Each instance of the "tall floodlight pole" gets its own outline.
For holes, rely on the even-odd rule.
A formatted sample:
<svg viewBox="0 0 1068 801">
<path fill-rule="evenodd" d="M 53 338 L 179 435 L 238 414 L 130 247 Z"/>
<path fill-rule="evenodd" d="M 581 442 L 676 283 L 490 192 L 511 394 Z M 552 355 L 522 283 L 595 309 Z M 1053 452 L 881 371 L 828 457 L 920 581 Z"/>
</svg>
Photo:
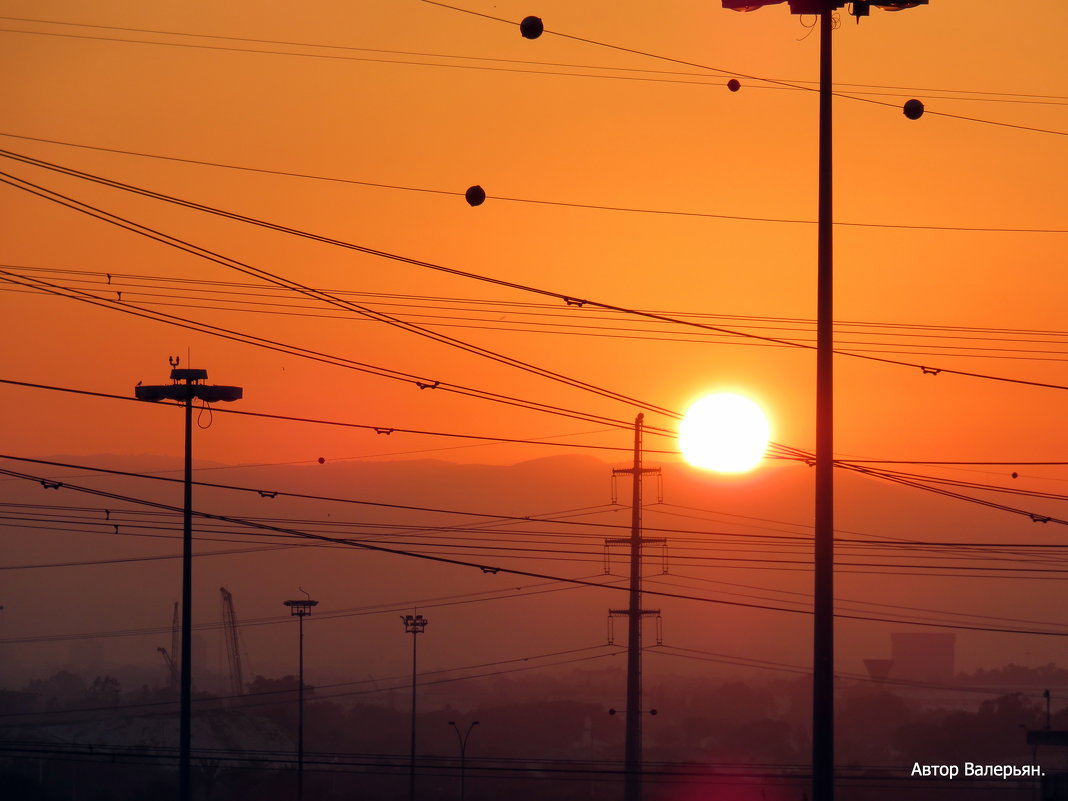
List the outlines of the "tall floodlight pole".
<svg viewBox="0 0 1068 801">
<path fill-rule="evenodd" d="M 417 636 L 425 631 L 428 620 L 421 614 L 401 616 L 405 627 L 405 632 L 413 635 L 412 646 L 412 676 L 411 699 L 410 750 L 409 775 L 409 801 L 415 801 L 416 732 L 416 722 L 417 700 L 416 692 L 417 682 Z"/>
<path fill-rule="evenodd" d="M 460 751 L 460 801 L 465 801 L 465 778 L 466 756 L 466 748 L 468 739 L 474 726 L 479 725 L 479 721 L 475 720 L 469 724 L 464 734 L 462 736 L 457 725 L 454 721 L 448 721 L 448 725 L 453 727 L 457 737 Z"/>
<path fill-rule="evenodd" d="M 182 586 L 182 640 L 180 664 L 179 801 L 191 801 L 190 771 L 191 721 L 191 627 L 192 563 L 192 403 L 195 398 L 207 403 L 222 401 L 236 401 L 244 395 L 241 387 L 206 385 L 199 382 L 207 380 L 207 371 L 200 369 L 178 369 L 179 358 L 170 358 L 172 385 L 136 385 L 135 398 L 147 401 L 175 400 L 184 403 L 184 433 L 185 441 Z"/>
<path fill-rule="evenodd" d="M 833 233 L 832 174 L 832 63 L 831 32 L 834 26 L 834 12 L 846 5 L 845 0 L 788 0 L 791 14 L 818 15 L 820 25 L 818 171 L 816 422 L 813 658 L 812 785 L 814 801 L 834 801 L 834 600 L 833 379 Z M 871 6 L 897 10 L 927 4 L 928 0 L 858 0 L 852 3 L 854 16 L 866 16 Z M 743 11 L 780 3 L 785 0 L 721 0 L 724 8 Z"/>
<path fill-rule="evenodd" d="M 298 801 L 302 801 L 303 797 L 304 726 L 304 683 L 303 618 L 311 613 L 313 607 L 317 605 L 319 601 L 311 600 L 307 592 L 300 588 L 309 597 L 305 599 L 284 601 L 284 605 L 290 608 L 292 616 L 298 616 L 298 659 L 299 663 L 298 694 L 298 766 L 297 797 Z"/>
</svg>

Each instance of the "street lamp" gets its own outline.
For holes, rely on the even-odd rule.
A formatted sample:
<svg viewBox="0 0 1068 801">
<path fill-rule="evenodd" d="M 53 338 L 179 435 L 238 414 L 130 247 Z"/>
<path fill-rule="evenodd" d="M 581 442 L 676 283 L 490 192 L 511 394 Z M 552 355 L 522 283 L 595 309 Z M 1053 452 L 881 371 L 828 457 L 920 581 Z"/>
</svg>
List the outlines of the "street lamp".
<svg viewBox="0 0 1068 801">
<path fill-rule="evenodd" d="M 415 801 L 415 764 L 416 742 L 416 697 L 417 675 L 416 669 L 417 665 L 417 635 L 423 633 L 429 621 L 423 616 L 418 614 L 401 616 L 405 627 L 405 632 L 413 635 L 412 662 L 411 715 L 410 738 L 409 791 L 409 801 Z"/>
<path fill-rule="evenodd" d="M 845 0 L 788 0 L 791 14 L 818 14 L 820 21 L 820 86 L 819 90 L 817 331 L 814 590 L 812 784 L 814 801 L 832 801 L 834 796 L 834 708 L 833 685 L 834 659 L 833 583 L 834 559 L 833 498 L 833 279 L 832 130 L 831 32 L 833 25 L 833 12 L 846 4 Z M 899 10 L 927 4 L 928 0 L 859 0 L 852 3 L 854 16 L 866 16 L 871 6 Z M 766 5 L 779 4 L 785 0 L 721 0 L 724 8 L 739 11 L 751 11 Z M 916 113 L 905 110 L 910 119 L 917 119 L 923 107 Z"/>
<path fill-rule="evenodd" d="M 182 583 L 182 642 L 180 663 L 179 790 L 179 801 L 189 801 L 191 797 L 190 775 L 191 707 L 191 650 L 192 527 L 192 403 L 195 398 L 207 403 L 222 401 L 232 402 L 242 398 L 243 391 L 241 387 L 207 385 L 200 383 L 208 378 L 206 369 L 178 369 L 179 358 L 170 358 L 172 385 L 136 385 L 135 398 L 155 402 L 163 400 L 184 401 L 185 412 L 184 425 L 185 448 Z"/>
<path fill-rule="evenodd" d="M 300 600 L 287 600 L 283 604 L 291 609 L 291 616 L 298 616 L 298 638 L 299 668 L 298 691 L 298 788 L 297 795 L 298 801 L 303 801 L 303 765 L 304 747 L 303 743 L 304 721 L 304 693 L 303 618 L 311 613 L 313 607 L 317 605 L 319 601 L 311 600 L 307 592 L 300 588 L 308 598 Z"/>
<path fill-rule="evenodd" d="M 454 728 L 458 741 L 460 750 L 460 801 L 464 801 L 465 797 L 465 780 L 466 748 L 468 739 L 474 726 L 479 725 L 479 721 L 476 720 L 469 724 L 465 733 L 461 736 L 460 731 L 457 725 L 454 721 L 448 721 L 448 725 Z"/>
</svg>

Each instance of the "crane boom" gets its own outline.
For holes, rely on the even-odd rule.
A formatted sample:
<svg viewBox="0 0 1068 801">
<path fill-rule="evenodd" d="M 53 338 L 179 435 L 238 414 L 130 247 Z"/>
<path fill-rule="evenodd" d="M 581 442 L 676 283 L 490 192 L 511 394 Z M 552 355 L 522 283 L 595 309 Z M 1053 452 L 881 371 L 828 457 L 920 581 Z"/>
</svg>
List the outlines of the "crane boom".
<svg viewBox="0 0 1068 801">
<path fill-rule="evenodd" d="M 176 600 L 174 603 L 172 619 L 171 644 L 170 655 L 172 660 L 176 663 L 180 660 L 180 623 L 179 604 Z"/>
<path fill-rule="evenodd" d="M 219 587 L 222 601 L 222 615 L 224 627 L 223 633 L 226 643 L 232 695 L 240 695 L 244 694 L 245 685 L 243 679 L 241 659 L 238 639 L 236 619 L 233 602 L 233 595 L 224 587 Z"/>
<path fill-rule="evenodd" d="M 167 666 L 169 671 L 169 680 L 171 688 L 177 687 L 180 679 L 179 670 L 175 660 L 165 647 L 158 647 L 157 650 L 161 655 Z"/>
</svg>

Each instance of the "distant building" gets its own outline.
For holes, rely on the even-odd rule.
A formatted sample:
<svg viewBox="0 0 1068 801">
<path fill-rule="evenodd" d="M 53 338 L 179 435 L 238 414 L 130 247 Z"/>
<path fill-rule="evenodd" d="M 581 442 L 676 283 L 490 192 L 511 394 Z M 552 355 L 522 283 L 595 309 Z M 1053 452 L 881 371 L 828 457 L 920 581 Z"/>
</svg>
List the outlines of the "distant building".
<svg viewBox="0 0 1068 801">
<path fill-rule="evenodd" d="M 955 676 L 955 645 L 956 635 L 951 633 L 921 632 L 891 633 L 891 653 L 892 667 L 890 674 L 894 679 L 910 681 L 939 682 L 948 682 Z"/>
</svg>

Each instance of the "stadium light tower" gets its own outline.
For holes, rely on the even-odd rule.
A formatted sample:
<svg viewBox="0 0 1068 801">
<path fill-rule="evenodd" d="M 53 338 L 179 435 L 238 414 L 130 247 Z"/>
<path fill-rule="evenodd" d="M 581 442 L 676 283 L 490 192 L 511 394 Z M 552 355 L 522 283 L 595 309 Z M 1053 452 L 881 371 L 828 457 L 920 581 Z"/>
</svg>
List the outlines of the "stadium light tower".
<svg viewBox="0 0 1068 801">
<path fill-rule="evenodd" d="M 416 733 L 416 707 L 417 698 L 416 694 L 417 680 L 417 636 L 425 631 L 428 621 L 422 614 L 402 615 L 405 631 L 413 636 L 412 661 L 411 714 L 410 737 L 409 788 L 409 801 L 414 801 L 415 797 Z"/>
<path fill-rule="evenodd" d="M 834 12 L 847 4 L 843 0 L 787 0 L 791 14 L 818 15 L 820 23 L 820 53 L 818 175 L 817 362 L 814 593 L 812 778 L 813 801 L 834 801 L 834 700 L 833 693 L 834 659 L 833 580 L 834 574 L 833 480 L 833 318 L 832 91 L 832 61 L 831 38 Z M 851 4 L 854 17 L 867 16 L 871 6 L 895 11 L 927 4 L 928 0 L 858 0 Z M 767 5 L 781 4 L 785 0 L 722 0 L 722 7 L 737 11 L 752 11 Z M 914 120 L 919 114 L 911 115 L 906 104 L 905 115 Z"/>
<path fill-rule="evenodd" d="M 179 801 L 191 801 L 190 772 L 191 696 L 191 620 L 192 554 L 192 403 L 195 398 L 208 403 L 220 401 L 235 401 L 243 397 L 243 391 L 241 387 L 207 385 L 200 382 L 207 380 L 207 371 L 200 369 L 178 369 L 179 358 L 170 358 L 172 385 L 136 385 L 135 398 L 147 401 L 173 400 L 183 402 L 185 410 L 184 426 L 185 438 L 182 600 L 182 640 L 180 666 L 179 787 Z"/>
<path fill-rule="evenodd" d="M 298 697 L 298 782 L 297 797 L 298 801 L 303 801 L 303 772 L 304 750 L 304 651 L 303 618 L 311 614 L 312 608 L 318 605 L 318 601 L 312 600 L 308 594 L 303 588 L 299 588 L 308 597 L 304 599 L 283 601 L 284 605 L 290 608 L 292 616 L 298 616 L 298 658 L 299 662 Z"/>
</svg>

